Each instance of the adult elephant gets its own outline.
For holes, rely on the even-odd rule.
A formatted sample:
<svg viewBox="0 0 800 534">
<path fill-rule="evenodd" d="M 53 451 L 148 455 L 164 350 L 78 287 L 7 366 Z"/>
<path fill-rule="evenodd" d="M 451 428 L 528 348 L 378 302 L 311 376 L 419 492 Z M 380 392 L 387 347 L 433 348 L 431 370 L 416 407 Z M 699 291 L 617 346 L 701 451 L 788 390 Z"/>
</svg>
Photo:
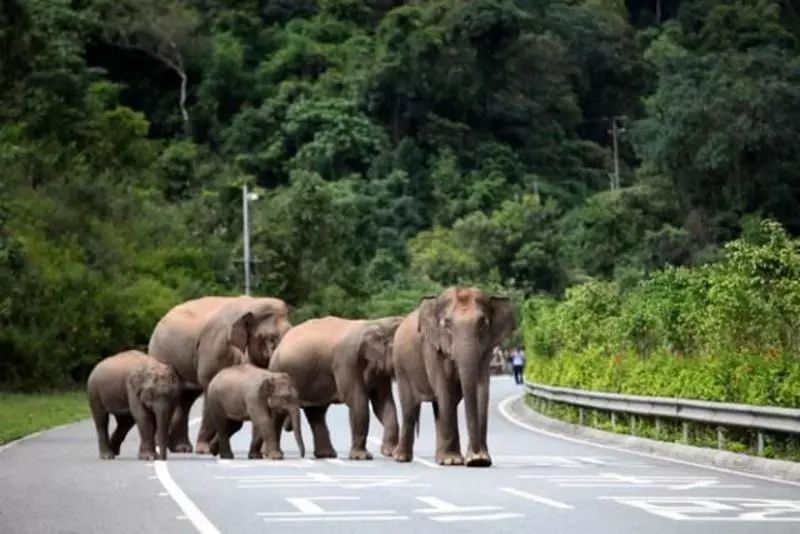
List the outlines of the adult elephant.
<svg viewBox="0 0 800 534">
<path fill-rule="evenodd" d="M 414 427 L 418 424 L 421 402 L 432 402 L 436 421 L 436 461 L 442 465 L 459 465 L 464 463 L 460 445 L 457 416 L 457 405 L 464 398 L 469 440 L 466 461 L 467 466 L 491 466 L 491 460 L 487 445 L 487 428 L 489 389 L 489 366 L 492 348 L 500 343 L 513 329 L 516 323 L 512 305 L 507 298 L 490 295 L 479 289 L 450 287 L 437 296 L 423 298 L 419 307 L 402 322 L 395 333 L 393 359 L 402 415 L 399 443 L 393 454 L 396 461 L 407 462 L 413 458 Z"/>
<path fill-rule="evenodd" d="M 151 356 L 174 367 L 182 381 L 181 399 L 170 426 L 169 449 L 174 452 L 192 452 L 192 447 L 188 434 L 188 415 L 193 403 L 207 387 L 214 375 L 223 368 L 246 361 L 263 368 L 267 367 L 271 356 L 282 337 L 290 328 L 287 305 L 283 300 L 275 298 L 258 298 L 247 296 L 228 297 L 212 296 L 188 301 L 174 307 L 157 324 L 151 336 L 148 351 Z M 209 441 L 214 436 L 208 422 L 204 420 L 199 431 L 196 451 L 201 454 L 209 454 Z"/>
<path fill-rule="evenodd" d="M 331 458 L 337 455 L 331 441 L 325 418 L 328 407 L 333 403 L 345 403 L 349 409 L 352 440 L 349 458 L 356 460 L 371 459 L 372 455 L 366 449 L 369 420 L 369 403 L 384 427 L 381 452 L 388 457 L 397 443 L 398 429 L 396 408 L 391 388 L 392 374 L 391 357 L 392 339 L 402 317 L 390 317 L 374 320 L 354 320 L 329 316 L 307 321 L 292 328 L 281 341 L 270 363 L 269 370 L 288 373 L 292 378 L 298 391 L 301 404 L 311 427 L 314 439 L 314 455 L 318 458 Z"/>
</svg>

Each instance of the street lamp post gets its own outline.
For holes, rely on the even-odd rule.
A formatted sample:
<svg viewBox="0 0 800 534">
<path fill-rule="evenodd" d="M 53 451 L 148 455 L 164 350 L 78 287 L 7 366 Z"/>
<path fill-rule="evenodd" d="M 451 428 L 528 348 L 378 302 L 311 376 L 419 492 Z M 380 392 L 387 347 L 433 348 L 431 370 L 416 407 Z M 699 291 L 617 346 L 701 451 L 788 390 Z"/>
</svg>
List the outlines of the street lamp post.
<svg viewBox="0 0 800 534">
<path fill-rule="evenodd" d="M 249 193 L 246 182 L 242 187 L 243 226 L 243 252 L 244 274 L 245 294 L 250 296 L 251 286 L 251 270 L 250 243 L 249 205 L 249 201 L 258 199 L 257 193 Z"/>
</svg>

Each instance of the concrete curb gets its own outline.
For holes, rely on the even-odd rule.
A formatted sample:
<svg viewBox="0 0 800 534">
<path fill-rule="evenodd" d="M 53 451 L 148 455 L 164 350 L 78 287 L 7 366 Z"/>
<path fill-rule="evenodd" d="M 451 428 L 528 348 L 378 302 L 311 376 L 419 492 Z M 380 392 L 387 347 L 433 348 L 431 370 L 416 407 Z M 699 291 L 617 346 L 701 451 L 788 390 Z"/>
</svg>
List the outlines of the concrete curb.
<svg viewBox="0 0 800 534">
<path fill-rule="evenodd" d="M 528 424 L 554 433 L 577 438 L 607 446 L 617 447 L 635 452 L 728 470 L 800 484 L 800 463 L 755 457 L 743 454 L 655 440 L 614 433 L 552 419 L 535 411 L 526 404 L 524 393 L 508 405 L 509 412 L 517 419 Z"/>
</svg>

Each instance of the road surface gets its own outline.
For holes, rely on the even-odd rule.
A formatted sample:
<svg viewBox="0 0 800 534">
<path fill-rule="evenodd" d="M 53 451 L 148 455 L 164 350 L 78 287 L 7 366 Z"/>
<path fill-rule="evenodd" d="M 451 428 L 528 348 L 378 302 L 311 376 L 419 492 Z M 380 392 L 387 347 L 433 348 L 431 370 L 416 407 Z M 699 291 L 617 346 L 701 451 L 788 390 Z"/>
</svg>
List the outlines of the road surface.
<svg viewBox="0 0 800 534">
<path fill-rule="evenodd" d="M 345 459 L 349 444 L 346 408 L 337 405 L 328 412 L 331 432 L 341 460 L 299 459 L 291 434 L 284 434 L 282 442 L 287 458 L 280 462 L 246 460 L 249 425 L 233 438 L 236 459 L 227 461 L 193 455 L 171 455 L 168 463 L 135 461 L 138 437 L 133 431 L 116 461 L 98 460 L 93 427 L 89 421 L 54 429 L 0 451 L 0 533 L 223 533 L 256 532 L 304 534 L 313 532 L 398 533 L 452 532 L 643 533 L 800 533 L 800 486 L 643 456 L 543 434 L 509 421 L 502 413 L 522 390 L 507 377 L 493 378 L 488 444 L 496 465 L 488 469 L 437 466 L 433 463 L 434 431 L 430 405 L 425 405 L 414 463 L 401 465 L 378 455 L 372 462 L 352 462 Z M 371 436 L 380 437 L 380 424 L 372 421 Z M 307 444 L 312 443 L 309 427 L 303 426 Z M 461 413 L 462 441 L 466 437 Z"/>
</svg>

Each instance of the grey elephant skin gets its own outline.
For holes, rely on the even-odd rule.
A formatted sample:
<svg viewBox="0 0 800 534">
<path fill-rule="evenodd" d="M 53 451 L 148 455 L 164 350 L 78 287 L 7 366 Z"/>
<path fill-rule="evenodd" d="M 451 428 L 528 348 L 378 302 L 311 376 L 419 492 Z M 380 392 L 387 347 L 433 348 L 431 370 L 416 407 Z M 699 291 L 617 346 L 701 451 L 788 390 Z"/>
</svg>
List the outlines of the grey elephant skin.
<svg viewBox="0 0 800 534">
<path fill-rule="evenodd" d="M 180 395 L 180 380 L 174 369 L 138 351 L 127 351 L 106 358 L 97 364 L 88 377 L 87 384 L 88 397 L 97 435 L 100 459 L 112 459 L 119 455 L 121 444 L 135 422 L 140 435 L 139 460 L 167 459 L 167 440 L 169 425 Z M 116 426 L 113 434 L 109 440 L 108 427 L 110 414 L 115 416 Z"/>
<path fill-rule="evenodd" d="M 492 348 L 500 343 L 517 326 L 512 304 L 507 298 L 491 295 L 479 289 L 450 287 L 437 296 L 425 297 L 418 308 L 403 321 L 395 333 L 393 359 L 402 415 L 399 443 L 393 454 L 396 461 L 407 462 L 413 458 L 414 428 L 418 423 L 421 402 L 432 402 L 436 424 L 436 460 L 441 465 L 460 465 L 466 462 L 461 450 L 457 418 L 457 404 L 464 399 L 469 439 L 466 458 L 467 466 L 490 466 L 492 462 L 487 445 L 487 427 L 489 392 L 489 368 Z"/>
<path fill-rule="evenodd" d="M 204 414 L 215 434 L 210 446 L 212 454 L 219 454 L 221 458 L 233 458 L 229 437 L 241 428 L 243 421 L 252 420 L 253 428 L 249 458 L 254 459 L 264 457 L 275 460 L 284 459 L 280 445 L 281 432 L 286 416 L 291 419 L 301 458 L 305 455 L 299 415 L 299 397 L 291 377 L 285 373 L 274 373 L 247 363 L 226 368 L 217 373 L 208 386 L 204 406 Z"/>
<path fill-rule="evenodd" d="M 209 296 L 185 302 L 169 310 L 156 326 L 151 336 L 148 351 L 150 355 L 162 362 L 173 366 L 182 380 L 181 399 L 169 430 L 169 449 L 175 452 L 192 452 L 192 447 L 188 434 L 188 415 L 193 403 L 207 387 L 213 377 L 222 369 L 245 361 L 266 369 L 273 351 L 282 337 L 291 327 L 286 303 L 282 299 L 272 298 Z M 196 453 L 209 454 L 209 443 L 214 434 L 204 420 L 198 434 Z"/>
<path fill-rule="evenodd" d="M 372 459 L 372 455 L 366 448 L 369 420 L 369 404 L 383 425 L 384 433 L 381 451 L 384 455 L 390 455 L 398 439 L 398 426 L 396 408 L 391 387 L 393 369 L 391 355 L 393 335 L 403 317 L 390 317 L 373 320 L 356 320 L 330 316 L 307 321 L 291 329 L 281 341 L 270 363 L 270 370 L 289 373 L 299 392 L 301 404 L 311 427 L 314 440 L 314 456 L 318 458 L 336 457 L 337 453 L 332 445 L 326 421 L 327 408 L 333 403 L 345 403 L 349 409 L 352 440 L 349 458 L 356 460 Z"/>
</svg>

